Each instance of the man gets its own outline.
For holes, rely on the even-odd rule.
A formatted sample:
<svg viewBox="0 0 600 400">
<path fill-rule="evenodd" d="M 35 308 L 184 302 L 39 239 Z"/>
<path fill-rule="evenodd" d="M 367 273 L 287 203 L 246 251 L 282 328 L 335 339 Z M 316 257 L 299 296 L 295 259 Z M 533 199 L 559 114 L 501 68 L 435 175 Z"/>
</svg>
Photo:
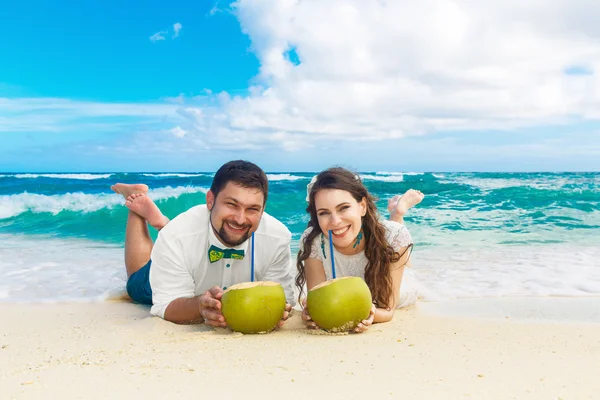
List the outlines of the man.
<svg viewBox="0 0 600 400">
<path fill-rule="evenodd" d="M 111 187 L 114 191 L 123 195 L 130 211 L 128 217 L 125 246 L 125 262 L 128 275 L 127 290 L 134 301 L 152 305 L 151 314 L 179 324 L 203 322 L 216 327 L 227 327 L 226 322 L 221 312 L 221 299 L 223 291 L 232 284 L 252 281 L 251 273 L 252 247 L 254 247 L 255 281 L 268 280 L 278 282 L 283 286 L 288 302 L 281 326 L 288 316 L 294 301 L 293 287 L 294 269 L 290 247 L 291 233 L 281 222 L 264 212 L 268 194 L 268 180 L 264 171 L 252 163 L 239 160 L 226 163 L 216 172 L 210 189 L 206 195 L 206 205 L 198 205 L 169 221 L 147 195 L 147 185 L 133 185 L 117 184 Z M 156 243 L 152 243 L 146 222 L 160 231 Z"/>
</svg>

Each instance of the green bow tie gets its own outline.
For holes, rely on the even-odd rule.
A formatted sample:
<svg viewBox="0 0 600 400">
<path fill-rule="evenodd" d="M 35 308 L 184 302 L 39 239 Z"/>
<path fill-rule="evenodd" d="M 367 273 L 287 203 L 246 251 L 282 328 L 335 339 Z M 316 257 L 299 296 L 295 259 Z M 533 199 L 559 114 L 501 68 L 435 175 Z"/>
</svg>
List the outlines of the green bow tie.
<svg viewBox="0 0 600 400">
<path fill-rule="evenodd" d="M 213 245 L 212 244 L 208 251 L 209 259 L 211 263 L 218 261 L 223 258 L 228 258 L 240 260 L 244 258 L 244 250 L 225 249 L 221 249 Z"/>
</svg>

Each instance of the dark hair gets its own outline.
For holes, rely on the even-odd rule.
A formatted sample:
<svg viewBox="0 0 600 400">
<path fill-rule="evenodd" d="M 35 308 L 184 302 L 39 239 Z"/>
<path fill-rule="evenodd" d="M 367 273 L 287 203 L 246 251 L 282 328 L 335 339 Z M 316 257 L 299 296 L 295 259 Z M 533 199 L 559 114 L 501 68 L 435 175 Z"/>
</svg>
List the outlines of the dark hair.
<svg viewBox="0 0 600 400">
<path fill-rule="evenodd" d="M 263 205 L 266 204 L 268 193 L 268 179 L 264 171 L 254 163 L 242 160 L 235 160 L 225 163 L 215 174 L 210 189 L 216 198 L 219 192 L 230 182 L 234 183 L 245 188 L 253 188 L 261 190 L 264 196 L 264 201 Z"/>
<path fill-rule="evenodd" d="M 324 189 L 339 189 L 349 192 L 358 203 L 366 198 L 367 211 L 362 220 L 362 226 L 365 242 L 365 254 L 367 261 L 364 278 L 372 294 L 373 300 L 377 307 L 392 308 L 394 304 L 389 304 L 393 291 L 390 273 L 391 265 L 401 259 L 401 255 L 395 251 L 387 242 L 385 228 L 379 221 L 379 213 L 375 204 L 375 199 L 367 190 L 358 176 L 346 169 L 338 167 L 334 167 L 323 171 L 317 175 L 317 178 L 309 193 L 309 202 L 306 210 L 310 215 L 310 220 L 308 224 L 312 229 L 305 239 L 299 251 L 297 259 L 297 268 L 296 285 L 299 289 L 299 301 L 301 299 L 306 278 L 304 268 L 304 261 L 309 257 L 314 239 L 322 233 L 317 218 L 315 202 L 315 196 L 318 191 Z"/>
</svg>

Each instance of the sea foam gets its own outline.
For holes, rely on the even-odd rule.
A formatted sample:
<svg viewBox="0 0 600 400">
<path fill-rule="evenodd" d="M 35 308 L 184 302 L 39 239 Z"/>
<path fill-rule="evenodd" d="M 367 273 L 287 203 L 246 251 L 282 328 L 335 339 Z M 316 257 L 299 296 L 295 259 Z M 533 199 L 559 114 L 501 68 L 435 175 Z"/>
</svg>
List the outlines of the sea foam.
<svg viewBox="0 0 600 400">
<path fill-rule="evenodd" d="M 110 178 L 113 174 L 15 174 L 14 176 L 15 178 L 24 179 L 48 178 L 55 179 L 62 179 L 83 180 L 87 180 L 106 179 Z M 4 177 L 8 177 L 10 175 L 4 175 Z"/>
<path fill-rule="evenodd" d="M 310 179 L 309 177 L 293 175 L 291 174 L 267 174 L 267 177 L 269 181 L 293 181 L 306 179 Z"/>
<path fill-rule="evenodd" d="M 28 211 L 35 213 L 40 213 L 47 212 L 55 215 L 63 211 L 86 212 L 93 212 L 103 208 L 116 206 L 124 203 L 123 196 L 113 193 L 88 194 L 80 192 L 56 195 L 41 195 L 33 193 L 24 193 L 0 196 L 0 220 L 13 217 Z M 165 187 L 153 189 L 149 191 L 149 196 L 156 201 L 173 197 L 177 197 L 186 193 L 194 193 L 201 192 L 206 193 L 208 189 L 203 187 L 182 186 L 178 187 Z"/>
</svg>

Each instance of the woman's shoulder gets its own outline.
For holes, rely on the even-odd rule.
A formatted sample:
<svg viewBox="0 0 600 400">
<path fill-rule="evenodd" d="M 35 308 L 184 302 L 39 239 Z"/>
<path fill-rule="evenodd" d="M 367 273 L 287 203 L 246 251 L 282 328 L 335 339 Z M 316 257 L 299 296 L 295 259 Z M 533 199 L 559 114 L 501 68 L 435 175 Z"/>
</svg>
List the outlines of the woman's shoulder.
<svg viewBox="0 0 600 400">
<path fill-rule="evenodd" d="M 389 244 L 396 250 L 413 244 L 413 240 L 410 233 L 404 224 L 399 223 L 394 221 L 384 220 L 380 220 L 385 229 L 386 239 Z"/>
<path fill-rule="evenodd" d="M 319 251 L 318 252 L 319 247 L 319 243 L 320 235 L 316 235 L 312 240 L 312 243 L 310 243 L 310 253 L 309 258 L 314 258 L 321 259 Z M 309 226 L 305 229 L 300 238 L 300 247 L 303 248 L 305 242 L 310 234 L 313 230 L 313 228 Z"/>
<path fill-rule="evenodd" d="M 308 236 L 313 230 L 314 229 L 310 226 L 306 228 L 301 235 L 301 241 L 305 241 L 303 240 L 308 237 Z"/>
</svg>

